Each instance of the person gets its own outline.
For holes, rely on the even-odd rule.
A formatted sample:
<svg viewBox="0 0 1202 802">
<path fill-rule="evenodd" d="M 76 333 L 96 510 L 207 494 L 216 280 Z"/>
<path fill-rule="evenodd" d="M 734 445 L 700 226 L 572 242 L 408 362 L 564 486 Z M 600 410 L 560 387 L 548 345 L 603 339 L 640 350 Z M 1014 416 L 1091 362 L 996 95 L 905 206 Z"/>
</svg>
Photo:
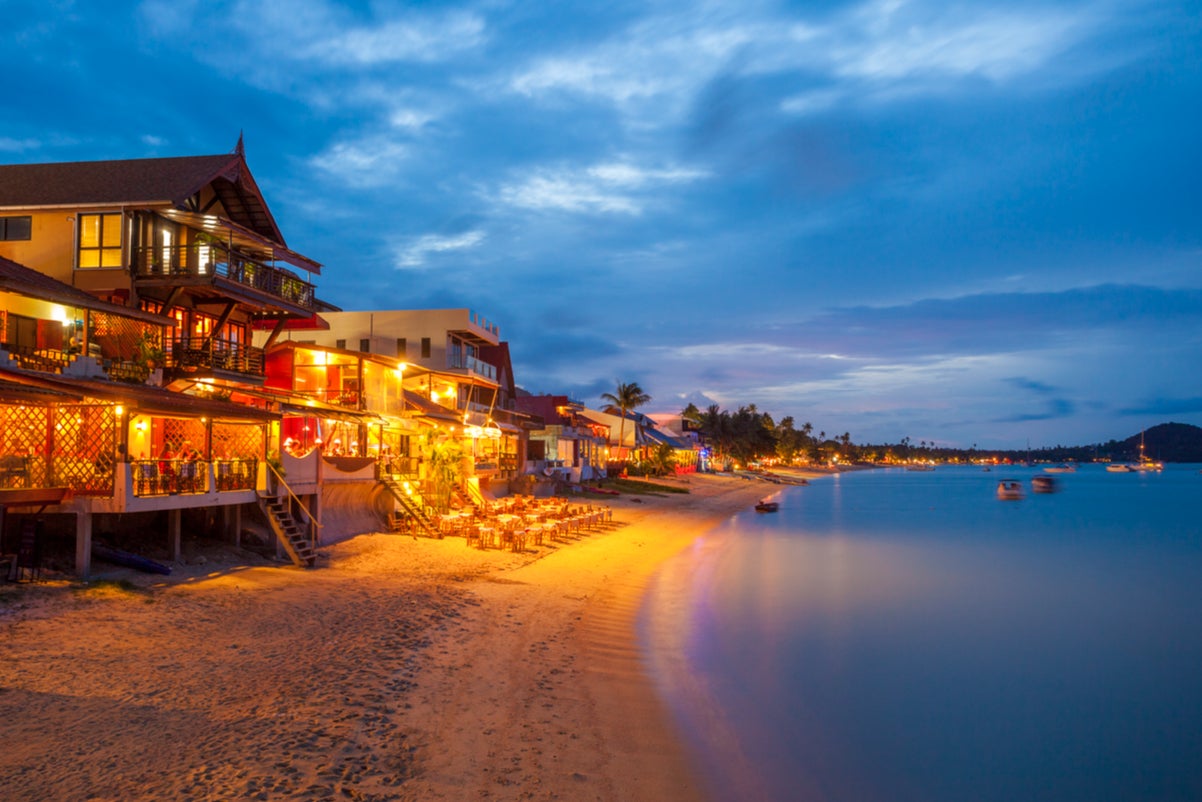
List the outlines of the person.
<svg viewBox="0 0 1202 802">
<path fill-rule="evenodd" d="M 69 340 L 67 351 L 68 355 L 76 355 L 81 353 L 81 348 L 78 340 L 76 336 L 72 335 Z"/>
<path fill-rule="evenodd" d="M 176 493 L 175 480 L 175 473 L 173 464 L 174 456 L 169 443 L 165 441 L 159 456 L 159 461 L 158 465 L 160 481 L 164 483 L 165 489 L 172 493 Z"/>
</svg>

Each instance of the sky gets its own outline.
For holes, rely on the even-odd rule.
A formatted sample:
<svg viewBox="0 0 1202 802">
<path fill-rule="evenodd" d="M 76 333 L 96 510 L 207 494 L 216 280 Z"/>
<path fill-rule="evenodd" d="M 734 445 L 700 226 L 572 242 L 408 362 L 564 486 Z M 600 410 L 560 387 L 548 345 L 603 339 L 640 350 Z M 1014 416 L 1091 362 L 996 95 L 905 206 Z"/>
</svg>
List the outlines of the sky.
<svg viewBox="0 0 1202 802">
<path fill-rule="evenodd" d="M 318 296 L 346 310 L 468 307 L 496 324 L 510 345 L 517 384 L 532 392 L 567 394 L 593 407 L 620 382 L 636 382 L 653 397 L 644 412 L 678 412 L 688 401 L 733 410 L 744 405 L 862 443 L 910 441 L 986 449 L 1088 444 L 1127 437 L 1161 422 L 1202 423 L 1202 12 L 1196 2 L 960 2 L 657 2 L 327 2 L 323 0 L 148 0 L 140 3 L 0 0 L 6 24 L 0 34 L 0 163 L 26 163 L 226 153 L 243 135 L 248 163 L 290 247 L 322 263 Z"/>
</svg>

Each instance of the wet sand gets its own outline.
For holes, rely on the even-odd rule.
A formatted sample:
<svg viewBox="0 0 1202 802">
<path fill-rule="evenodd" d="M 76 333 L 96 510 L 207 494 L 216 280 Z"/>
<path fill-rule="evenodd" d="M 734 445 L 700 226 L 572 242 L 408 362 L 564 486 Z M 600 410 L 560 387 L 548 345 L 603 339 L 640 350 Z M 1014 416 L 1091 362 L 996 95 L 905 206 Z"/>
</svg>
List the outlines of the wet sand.
<svg viewBox="0 0 1202 802">
<path fill-rule="evenodd" d="M 0 788 L 21 800 L 246 799 L 459 800 L 463 799 L 696 800 L 705 797 L 678 733 L 648 679 L 634 628 L 642 595 L 656 568 L 705 530 L 774 490 L 770 484 L 722 476 L 693 476 L 688 495 L 588 497 L 613 509 L 613 522 L 567 543 L 543 545 L 521 554 L 466 548 L 463 539 L 432 540 L 381 534 L 362 535 L 323 550 L 320 570 L 241 566 L 228 553 L 180 567 L 167 579 L 114 571 L 134 585 L 60 583 L 3 587 L 0 614 L 4 643 L 0 676 Z"/>
</svg>

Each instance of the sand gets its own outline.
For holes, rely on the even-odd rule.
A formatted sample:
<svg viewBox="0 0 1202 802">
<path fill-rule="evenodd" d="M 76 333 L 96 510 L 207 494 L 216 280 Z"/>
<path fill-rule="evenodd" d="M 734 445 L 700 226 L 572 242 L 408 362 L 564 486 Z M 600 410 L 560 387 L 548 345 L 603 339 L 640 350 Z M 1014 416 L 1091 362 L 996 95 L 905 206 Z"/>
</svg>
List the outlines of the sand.
<svg viewBox="0 0 1202 802">
<path fill-rule="evenodd" d="M 104 575 L 126 581 L 6 586 L 0 592 L 0 785 L 6 798 L 29 800 L 351 799 L 356 800 L 698 800 L 706 796 L 673 723 L 647 675 L 634 630 L 640 599 L 656 568 L 702 532 L 775 489 L 760 482 L 722 476 L 693 476 L 688 495 L 589 497 L 612 508 L 613 522 L 567 543 L 542 545 L 521 554 L 465 547 L 463 539 L 432 540 L 385 534 L 362 535 L 323 550 L 319 570 L 245 566 L 230 549 L 178 567 L 169 579 L 118 570 Z"/>
</svg>

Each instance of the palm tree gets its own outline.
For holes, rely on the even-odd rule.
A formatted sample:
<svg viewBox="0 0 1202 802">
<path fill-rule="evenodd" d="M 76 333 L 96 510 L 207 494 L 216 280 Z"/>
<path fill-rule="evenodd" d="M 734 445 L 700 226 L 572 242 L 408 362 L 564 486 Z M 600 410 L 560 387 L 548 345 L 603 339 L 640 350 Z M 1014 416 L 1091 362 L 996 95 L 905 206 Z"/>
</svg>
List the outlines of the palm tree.
<svg viewBox="0 0 1202 802">
<path fill-rule="evenodd" d="M 619 431 L 619 447 L 621 447 L 624 440 L 624 428 L 627 412 L 649 402 L 652 398 L 644 392 L 637 382 L 624 383 L 619 382 L 615 393 L 602 393 L 600 399 L 610 402 L 611 408 L 617 408 L 620 412 L 621 421 Z"/>
</svg>

